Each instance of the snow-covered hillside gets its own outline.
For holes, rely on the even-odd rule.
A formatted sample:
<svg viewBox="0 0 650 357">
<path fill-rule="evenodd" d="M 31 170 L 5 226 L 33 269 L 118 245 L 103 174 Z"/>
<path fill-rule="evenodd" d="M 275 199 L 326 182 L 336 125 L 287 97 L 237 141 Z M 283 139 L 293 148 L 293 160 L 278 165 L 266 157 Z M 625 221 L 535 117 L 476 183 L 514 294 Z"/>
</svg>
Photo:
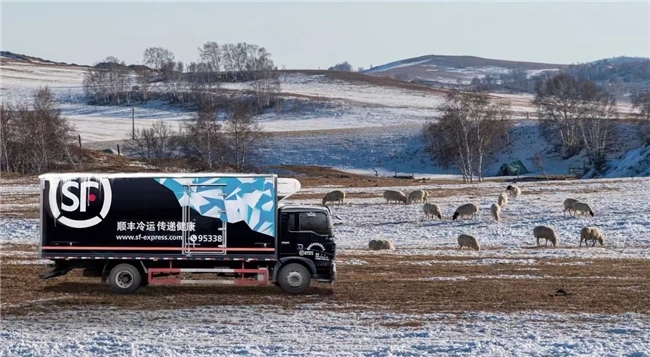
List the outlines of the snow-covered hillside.
<svg viewBox="0 0 650 357">
<path fill-rule="evenodd" d="M 529 77 L 545 72 L 554 72 L 566 67 L 566 65 L 498 60 L 469 56 L 452 56 L 429 55 L 401 60 L 374 67 L 363 72 L 371 75 L 388 76 L 405 75 L 412 78 L 428 81 L 451 84 L 456 84 L 460 83 L 464 85 L 470 84 L 473 78 L 483 78 L 488 75 L 495 76 L 507 73 L 514 69 L 520 69 L 525 71 Z"/>
<path fill-rule="evenodd" d="M 444 91 L 404 86 L 394 83 L 381 83 L 314 73 L 289 72 L 281 75 L 281 95 L 286 100 L 282 110 L 269 110 L 257 117 L 264 131 L 278 133 L 271 137 L 264 164 L 302 164 L 330 166 L 356 172 L 374 172 L 373 168 L 385 175 L 396 171 L 426 175 L 443 174 L 455 174 L 456 170 L 437 167 L 423 150 L 420 130 L 427 121 L 436 116 L 436 107 L 443 101 Z M 75 127 L 86 147 L 103 148 L 115 147 L 116 141 L 124 140 L 130 133 L 133 125 L 137 128 L 146 128 L 161 119 L 176 129 L 195 114 L 182 107 L 154 101 L 135 105 L 135 119 L 133 123 L 131 106 L 88 106 L 82 87 L 85 68 L 2 59 L 1 69 L 2 102 L 18 102 L 28 100 L 32 92 L 40 86 L 48 85 L 55 93 L 60 102 L 62 113 Z M 547 144 L 539 135 L 530 121 L 520 121 L 535 112 L 530 103 L 532 96 L 497 94 L 499 98 L 510 102 L 518 122 L 512 136 L 513 143 L 487 165 L 487 175 L 493 175 L 502 163 L 521 160 L 530 171 L 540 171 L 531 160 L 534 154 L 547 148 Z M 545 161 L 546 174 L 566 174 L 569 166 L 580 166 L 581 158 L 565 160 L 549 157 Z M 613 163 L 612 175 L 628 175 L 636 169 L 628 167 L 637 164 L 627 157 L 621 164 Z M 229 90 L 244 90 L 248 87 L 243 83 L 227 83 L 223 87 Z M 633 147 L 623 145 L 614 157 L 622 156 Z M 622 111 L 630 111 L 629 105 L 619 105 Z M 622 140 L 629 144 L 633 140 Z"/>
</svg>

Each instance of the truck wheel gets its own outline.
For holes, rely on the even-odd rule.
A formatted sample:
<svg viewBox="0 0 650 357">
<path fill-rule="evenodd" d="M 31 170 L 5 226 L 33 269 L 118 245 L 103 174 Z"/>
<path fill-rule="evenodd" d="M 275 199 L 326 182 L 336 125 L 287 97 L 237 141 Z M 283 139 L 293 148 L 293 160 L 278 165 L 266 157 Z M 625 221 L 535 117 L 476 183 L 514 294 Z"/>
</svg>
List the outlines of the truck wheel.
<svg viewBox="0 0 650 357">
<path fill-rule="evenodd" d="M 300 264 L 296 263 L 291 263 L 281 268 L 278 278 L 278 282 L 281 289 L 287 293 L 292 294 L 299 294 L 305 291 L 309 288 L 311 281 L 311 275 L 307 268 Z"/>
<path fill-rule="evenodd" d="M 135 267 L 129 264 L 119 264 L 112 269 L 109 276 L 110 289 L 114 292 L 122 294 L 130 294 L 137 290 L 141 285 L 142 278 L 139 270 Z"/>
</svg>

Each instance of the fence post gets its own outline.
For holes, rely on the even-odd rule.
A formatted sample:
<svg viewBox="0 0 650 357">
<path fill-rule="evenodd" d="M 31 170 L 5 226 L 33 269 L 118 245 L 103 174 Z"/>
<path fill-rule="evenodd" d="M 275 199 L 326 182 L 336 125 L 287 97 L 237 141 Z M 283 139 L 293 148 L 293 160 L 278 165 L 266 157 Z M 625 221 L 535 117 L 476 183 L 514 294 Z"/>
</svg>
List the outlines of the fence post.
<svg viewBox="0 0 650 357">
<path fill-rule="evenodd" d="M 118 157 L 120 154 L 120 146 L 121 145 L 117 144 L 117 151 Z"/>
<path fill-rule="evenodd" d="M 78 134 L 78 141 L 80 149 L 82 147 L 81 138 L 80 134 Z"/>
</svg>

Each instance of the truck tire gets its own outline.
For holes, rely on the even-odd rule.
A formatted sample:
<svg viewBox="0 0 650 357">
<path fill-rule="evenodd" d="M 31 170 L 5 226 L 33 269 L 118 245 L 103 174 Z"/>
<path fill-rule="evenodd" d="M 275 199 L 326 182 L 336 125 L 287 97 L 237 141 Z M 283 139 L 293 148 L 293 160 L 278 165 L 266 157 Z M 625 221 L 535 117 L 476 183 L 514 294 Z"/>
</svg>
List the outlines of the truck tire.
<svg viewBox="0 0 650 357">
<path fill-rule="evenodd" d="M 112 269 L 109 276 L 110 287 L 113 292 L 123 294 L 130 294 L 137 290 L 141 285 L 142 277 L 139 269 L 129 264 L 119 264 Z"/>
<path fill-rule="evenodd" d="M 279 272 L 277 281 L 281 289 L 287 293 L 292 294 L 301 294 L 309 288 L 311 281 L 311 274 L 308 269 L 301 264 L 295 263 L 290 263 L 281 268 Z"/>
</svg>

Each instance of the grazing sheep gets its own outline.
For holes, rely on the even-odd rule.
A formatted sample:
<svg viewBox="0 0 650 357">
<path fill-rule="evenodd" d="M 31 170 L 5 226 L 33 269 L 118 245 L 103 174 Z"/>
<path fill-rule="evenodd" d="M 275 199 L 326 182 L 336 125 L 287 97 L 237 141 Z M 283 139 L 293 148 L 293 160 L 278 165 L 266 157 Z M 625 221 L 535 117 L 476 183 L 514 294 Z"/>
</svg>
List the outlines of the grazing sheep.
<svg viewBox="0 0 650 357">
<path fill-rule="evenodd" d="M 369 249 L 372 250 L 395 250 L 394 246 L 392 242 L 388 240 L 371 240 L 369 243 Z"/>
<path fill-rule="evenodd" d="M 425 203 L 423 206 L 423 210 L 427 219 L 431 216 L 431 218 L 436 217 L 441 220 L 442 220 L 441 210 L 440 209 L 438 205 L 430 203 Z"/>
<path fill-rule="evenodd" d="M 498 197 L 497 204 L 502 208 L 506 206 L 508 201 L 508 195 L 505 193 L 501 193 Z"/>
<path fill-rule="evenodd" d="M 568 211 L 571 216 L 573 211 L 572 206 L 574 203 L 579 202 L 578 200 L 570 198 L 567 198 L 564 202 L 564 209 L 563 213 L 564 217 L 567 211 Z"/>
<path fill-rule="evenodd" d="M 471 203 L 467 203 L 467 204 L 462 205 L 457 208 L 453 215 L 453 220 L 455 221 L 459 216 L 461 217 L 470 216 L 470 218 L 474 218 L 477 216 L 478 210 L 478 206 L 475 204 Z"/>
<path fill-rule="evenodd" d="M 406 195 L 403 192 L 394 190 L 386 190 L 383 195 L 383 196 L 387 201 L 388 204 L 392 201 L 399 202 L 406 204 L 408 200 Z"/>
<path fill-rule="evenodd" d="M 584 239 L 585 245 L 586 246 L 588 246 L 587 243 L 588 240 L 593 240 L 592 248 L 594 246 L 595 246 L 597 240 L 599 242 L 602 247 L 603 245 L 603 241 L 604 239 L 602 234 L 598 227 L 585 227 L 581 230 L 580 237 L 580 243 L 579 245 L 580 247 Z"/>
<path fill-rule="evenodd" d="M 501 206 L 497 204 L 492 204 L 490 210 L 491 210 L 491 214 L 495 221 L 499 221 L 500 217 L 499 215 L 500 215 Z"/>
<path fill-rule="evenodd" d="M 548 245 L 548 241 L 552 241 L 551 242 L 555 248 L 557 241 L 557 236 L 555 232 L 551 227 L 545 226 L 536 226 L 533 231 L 534 236 L 537 240 L 537 246 L 540 246 L 539 241 L 541 239 L 545 239 L 546 241 L 546 246 Z"/>
<path fill-rule="evenodd" d="M 345 196 L 345 192 L 341 190 L 335 190 L 328 193 L 323 197 L 322 202 L 323 207 L 328 202 L 334 202 L 343 203 Z"/>
<path fill-rule="evenodd" d="M 594 213 L 592 209 L 588 203 L 580 202 L 575 202 L 571 205 L 571 209 L 574 211 L 574 216 L 577 216 L 578 213 L 585 214 L 589 213 L 592 216 L 594 216 Z"/>
<path fill-rule="evenodd" d="M 465 247 L 471 248 L 475 250 L 480 250 L 480 246 L 476 238 L 470 235 L 462 234 L 461 233 L 458 237 L 458 243 L 460 247 L 460 251 L 461 250 Z"/>
<path fill-rule="evenodd" d="M 408 197 L 408 203 L 417 202 L 427 202 L 428 192 L 424 190 L 418 190 L 411 192 Z"/>
<path fill-rule="evenodd" d="M 512 185 L 508 185 L 506 189 L 506 191 L 508 191 L 512 193 L 513 194 L 513 198 L 515 199 L 521 194 L 521 190 L 518 186 Z"/>
</svg>

